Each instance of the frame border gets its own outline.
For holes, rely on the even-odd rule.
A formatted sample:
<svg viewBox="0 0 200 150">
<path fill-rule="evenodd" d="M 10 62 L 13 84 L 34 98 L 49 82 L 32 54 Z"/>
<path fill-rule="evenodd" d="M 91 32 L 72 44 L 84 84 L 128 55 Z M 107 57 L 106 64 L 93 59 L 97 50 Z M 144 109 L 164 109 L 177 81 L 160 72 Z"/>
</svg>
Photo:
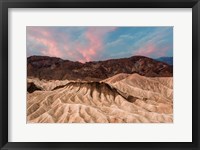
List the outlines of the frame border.
<svg viewBox="0 0 200 150">
<path fill-rule="evenodd" d="M 98 0 L 94 1 L 90 0 L 27 0 L 0 0 L 0 34 L 0 55 L 0 147 L 2 150 L 17 149 L 15 150 L 22 149 L 65 149 L 105 149 L 139 149 L 144 150 L 149 149 L 149 150 L 157 148 L 162 149 L 169 150 L 167 149 L 175 150 L 182 149 L 191 150 L 195 150 L 200 149 L 200 127 L 199 129 L 200 121 L 200 111 L 197 109 L 200 108 L 198 89 L 199 90 L 200 81 L 198 77 L 200 74 L 200 70 L 198 67 L 200 66 L 200 62 L 198 59 L 200 56 L 199 52 L 200 48 L 200 0 L 123 0 Z M 192 8 L 192 64 L 192 95 L 193 99 L 192 104 L 192 142 L 50 142 L 8 142 L 8 62 L 8 9 L 11 8 Z"/>
</svg>

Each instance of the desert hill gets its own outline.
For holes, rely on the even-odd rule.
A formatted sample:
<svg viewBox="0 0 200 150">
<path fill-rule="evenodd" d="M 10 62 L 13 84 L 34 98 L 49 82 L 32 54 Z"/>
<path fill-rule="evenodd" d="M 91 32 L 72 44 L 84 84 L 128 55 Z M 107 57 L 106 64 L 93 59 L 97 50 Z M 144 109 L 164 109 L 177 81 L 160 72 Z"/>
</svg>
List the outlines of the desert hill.
<svg viewBox="0 0 200 150">
<path fill-rule="evenodd" d="M 28 79 L 28 84 L 32 84 L 35 90 L 27 93 L 27 121 L 30 123 L 126 123 L 168 123 L 173 122 L 173 86 L 172 88 L 173 81 L 172 77 L 147 77 L 136 74 L 131 74 L 121 73 L 106 79 L 99 82 L 93 81 L 85 81 L 63 80 L 65 81 L 53 80 L 49 81 L 45 80 L 41 80 L 34 78 Z"/>
<path fill-rule="evenodd" d="M 60 58 L 44 56 L 32 56 L 27 58 L 27 76 L 29 77 L 48 80 L 76 80 L 95 81 L 99 81 L 116 75 L 120 73 L 124 73 L 131 74 L 136 73 L 143 76 L 150 77 L 173 77 L 173 66 L 169 65 L 166 63 L 155 60 L 147 57 L 141 56 L 134 56 L 129 58 L 113 59 L 102 61 L 96 61 L 83 63 L 60 59 Z"/>
<path fill-rule="evenodd" d="M 155 60 L 159 61 L 164 62 L 170 65 L 173 65 L 173 57 L 162 57 L 155 59 Z"/>
</svg>

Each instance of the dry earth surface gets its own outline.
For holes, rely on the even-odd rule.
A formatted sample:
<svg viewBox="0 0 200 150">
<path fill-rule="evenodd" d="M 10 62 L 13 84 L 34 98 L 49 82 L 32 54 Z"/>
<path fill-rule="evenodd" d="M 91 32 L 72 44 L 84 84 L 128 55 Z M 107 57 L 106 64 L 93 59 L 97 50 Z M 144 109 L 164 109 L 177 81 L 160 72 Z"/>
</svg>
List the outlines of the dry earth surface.
<svg viewBox="0 0 200 150">
<path fill-rule="evenodd" d="M 173 122 L 173 77 L 148 77 L 142 76 L 136 73 L 132 74 L 120 73 L 109 78 L 97 82 L 93 81 L 58 80 L 41 80 L 37 78 L 28 78 L 27 91 L 27 122 L 30 123 L 169 123 Z"/>
</svg>

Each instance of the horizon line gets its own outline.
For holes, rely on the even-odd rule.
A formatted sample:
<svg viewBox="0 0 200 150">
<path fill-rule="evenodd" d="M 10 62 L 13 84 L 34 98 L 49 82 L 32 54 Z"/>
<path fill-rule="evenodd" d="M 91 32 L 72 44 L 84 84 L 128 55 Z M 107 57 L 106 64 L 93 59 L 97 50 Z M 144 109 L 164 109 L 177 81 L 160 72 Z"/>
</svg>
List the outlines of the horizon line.
<svg viewBox="0 0 200 150">
<path fill-rule="evenodd" d="M 42 57 L 57 58 L 65 61 L 66 60 L 74 62 L 78 62 L 83 64 L 91 62 L 98 62 L 112 60 L 121 59 L 135 57 L 144 57 L 149 58 L 155 60 L 161 58 L 173 58 L 173 56 L 162 56 L 157 58 L 147 57 L 149 56 L 137 55 L 133 55 L 129 57 L 114 58 L 107 59 L 103 60 L 97 60 L 91 61 L 81 62 L 77 60 L 73 60 L 65 59 L 58 57 L 54 56 L 40 55 L 30 55 L 32 56 L 27 56 L 27 58 L 34 57 Z"/>
</svg>

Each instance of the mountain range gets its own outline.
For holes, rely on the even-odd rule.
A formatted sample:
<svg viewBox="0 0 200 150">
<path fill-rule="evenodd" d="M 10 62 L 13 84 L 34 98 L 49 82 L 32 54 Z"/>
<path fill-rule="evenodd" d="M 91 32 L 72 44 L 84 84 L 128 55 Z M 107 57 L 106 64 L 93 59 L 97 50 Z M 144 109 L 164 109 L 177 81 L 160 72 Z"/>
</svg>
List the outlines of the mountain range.
<svg viewBox="0 0 200 150">
<path fill-rule="evenodd" d="M 43 56 L 32 56 L 27 58 L 27 123 L 173 123 L 173 66 L 168 64 L 168 63 L 142 56 L 133 56 L 129 58 L 113 59 L 102 61 L 95 61 L 83 63 L 66 60 L 60 58 Z"/>
<path fill-rule="evenodd" d="M 162 57 L 155 59 L 155 60 L 159 61 L 164 62 L 170 65 L 173 65 L 173 57 Z"/>
<path fill-rule="evenodd" d="M 32 56 L 27 58 L 27 77 L 35 77 L 40 79 L 53 80 L 66 80 L 64 79 L 73 80 L 98 81 L 111 77 L 120 73 L 124 73 L 131 74 L 136 73 L 143 76 L 150 77 L 173 77 L 173 66 L 163 62 L 157 60 L 142 56 L 133 56 L 129 58 L 113 59 L 102 61 L 93 61 L 84 63 L 76 62 L 68 60 L 64 60 L 60 58 L 44 56 Z"/>
</svg>

